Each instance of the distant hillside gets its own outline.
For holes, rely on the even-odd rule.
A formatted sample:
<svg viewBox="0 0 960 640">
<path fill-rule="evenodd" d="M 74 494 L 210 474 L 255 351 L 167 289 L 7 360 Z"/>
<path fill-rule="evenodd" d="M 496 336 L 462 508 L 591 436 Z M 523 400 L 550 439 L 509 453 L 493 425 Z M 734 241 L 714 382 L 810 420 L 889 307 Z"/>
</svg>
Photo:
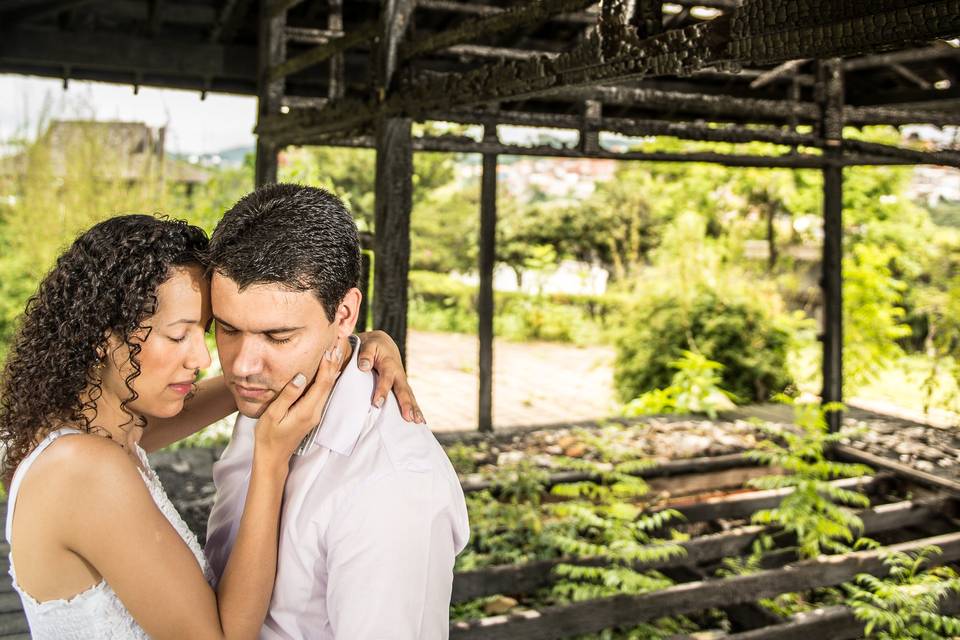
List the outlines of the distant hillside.
<svg viewBox="0 0 960 640">
<path fill-rule="evenodd" d="M 206 167 L 234 167 L 241 166 L 244 162 L 247 156 L 255 152 L 255 147 L 243 147 L 230 148 L 213 153 L 199 154 L 182 154 L 184 153 L 170 154 L 175 158 Z"/>
</svg>

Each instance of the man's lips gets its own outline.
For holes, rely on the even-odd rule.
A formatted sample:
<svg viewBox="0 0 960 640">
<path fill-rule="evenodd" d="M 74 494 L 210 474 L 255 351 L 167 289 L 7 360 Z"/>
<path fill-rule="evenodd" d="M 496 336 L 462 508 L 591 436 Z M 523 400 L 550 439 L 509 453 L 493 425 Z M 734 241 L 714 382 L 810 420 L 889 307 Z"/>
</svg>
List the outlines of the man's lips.
<svg viewBox="0 0 960 640">
<path fill-rule="evenodd" d="M 267 396 L 270 392 L 270 388 L 250 387 L 234 383 L 234 387 L 235 387 L 239 396 L 245 399 L 252 400 L 260 400 Z"/>
</svg>

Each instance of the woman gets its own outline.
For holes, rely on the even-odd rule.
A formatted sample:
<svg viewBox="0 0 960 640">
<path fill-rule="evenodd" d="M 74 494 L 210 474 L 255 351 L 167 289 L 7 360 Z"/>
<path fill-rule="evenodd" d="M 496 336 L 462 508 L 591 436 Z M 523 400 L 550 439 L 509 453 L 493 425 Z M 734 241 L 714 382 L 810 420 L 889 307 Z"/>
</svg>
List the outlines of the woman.
<svg viewBox="0 0 960 640">
<path fill-rule="evenodd" d="M 258 421 L 251 481 L 235 547 L 215 593 L 209 584 L 209 569 L 196 540 L 173 507 L 147 462 L 140 437 L 148 450 L 170 443 L 235 410 L 226 387 L 218 377 L 195 386 L 197 373 L 211 363 L 203 336 L 210 324 L 209 293 L 202 260 L 207 241 L 203 231 L 186 223 L 136 215 L 116 217 L 98 224 L 77 239 L 61 257 L 28 304 L 16 341 L 8 356 L 0 390 L 0 439 L 7 448 L 3 474 L 9 488 L 7 527 L 13 585 L 20 594 L 34 638 L 256 638 L 265 615 L 274 581 L 279 514 L 290 455 L 319 418 L 338 371 L 330 352 L 312 381 L 297 373 Z M 361 352 L 379 369 L 390 369 L 395 347 L 378 334 Z M 419 414 L 401 379 L 407 415 Z"/>
</svg>

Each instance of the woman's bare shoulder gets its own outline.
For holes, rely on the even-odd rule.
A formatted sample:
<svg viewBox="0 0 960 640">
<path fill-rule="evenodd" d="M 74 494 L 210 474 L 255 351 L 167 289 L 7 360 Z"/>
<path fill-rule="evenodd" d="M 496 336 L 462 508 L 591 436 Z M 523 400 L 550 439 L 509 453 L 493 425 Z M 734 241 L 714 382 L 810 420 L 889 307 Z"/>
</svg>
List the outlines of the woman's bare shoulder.
<svg viewBox="0 0 960 640">
<path fill-rule="evenodd" d="M 79 433 L 58 437 L 34 462 L 28 476 L 31 485 L 43 484 L 53 486 L 61 496 L 67 497 L 79 495 L 93 497 L 102 489 L 113 491 L 121 490 L 128 485 L 126 481 L 139 475 L 134 461 L 121 446 L 105 437 L 86 433 Z"/>
</svg>

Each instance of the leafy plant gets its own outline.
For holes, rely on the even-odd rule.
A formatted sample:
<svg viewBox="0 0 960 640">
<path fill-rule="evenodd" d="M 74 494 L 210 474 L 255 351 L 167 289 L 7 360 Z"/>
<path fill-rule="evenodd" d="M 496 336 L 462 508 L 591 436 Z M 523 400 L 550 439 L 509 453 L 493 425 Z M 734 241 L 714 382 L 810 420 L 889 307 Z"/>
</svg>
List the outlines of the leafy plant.
<svg viewBox="0 0 960 640">
<path fill-rule="evenodd" d="M 895 552 L 885 556 L 884 563 L 889 569 L 888 578 L 879 578 L 869 574 L 859 574 L 852 583 L 842 585 L 849 596 L 848 604 L 853 608 L 855 616 L 865 624 L 865 636 L 885 640 L 946 640 L 960 635 L 960 619 L 939 613 L 941 601 L 951 594 L 960 594 L 960 578 L 954 570 L 948 567 L 923 568 L 935 554 L 942 553 L 937 546 L 928 546 L 916 552 Z"/>
<path fill-rule="evenodd" d="M 786 367 L 789 334 L 765 308 L 756 302 L 724 299 L 715 291 L 703 290 L 692 301 L 684 302 L 674 294 L 643 300 L 626 316 L 624 328 L 616 340 L 617 354 L 614 371 L 615 384 L 621 397 L 627 402 L 649 391 L 670 387 L 676 370 L 675 362 L 687 351 L 695 352 L 707 360 L 721 364 L 721 387 L 743 401 L 764 401 L 788 388 L 791 383 Z"/>
<path fill-rule="evenodd" d="M 822 551 L 847 552 L 852 546 L 861 547 L 873 542 L 857 537 L 863 529 L 862 520 L 848 507 L 869 508 L 869 498 L 859 492 L 831 485 L 833 479 L 862 477 L 873 472 L 867 465 L 835 462 L 827 459 L 825 453 L 830 446 L 849 436 L 849 430 L 830 434 L 824 412 L 838 410 L 841 406 L 828 404 L 822 408 L 816 404 L 794 403 L 796 431 L 761 423 L 760 427 L 771 436 L 745 455 L 754 461 L 784 470 L 787 475 L 769 475 L 750 481 L 750 485 L 759 489 L 793 489 L 783 499 L 778 507 L 756 512 L 752 519 L 755 524 L 776 525 L 784 532 L 796 535 L 797 553 L 804 558 L 817 557 Z"/>
<path fill-rule="evenodd" d="M 669 386 L 664 389 L 656 389 L 643 394 L 626 404 L 623 410 L 624 415 L 631 416 L 658 414 L 671 414 L 704 413 L 712 419 L 716 418 L 718 410 L 732 408 L 734 396 L 721 387 L 723 365 L 708 359 L 700 354 L 685 350 L 681 358 L 670 363 L 676 371 Z"/>
</svg>

